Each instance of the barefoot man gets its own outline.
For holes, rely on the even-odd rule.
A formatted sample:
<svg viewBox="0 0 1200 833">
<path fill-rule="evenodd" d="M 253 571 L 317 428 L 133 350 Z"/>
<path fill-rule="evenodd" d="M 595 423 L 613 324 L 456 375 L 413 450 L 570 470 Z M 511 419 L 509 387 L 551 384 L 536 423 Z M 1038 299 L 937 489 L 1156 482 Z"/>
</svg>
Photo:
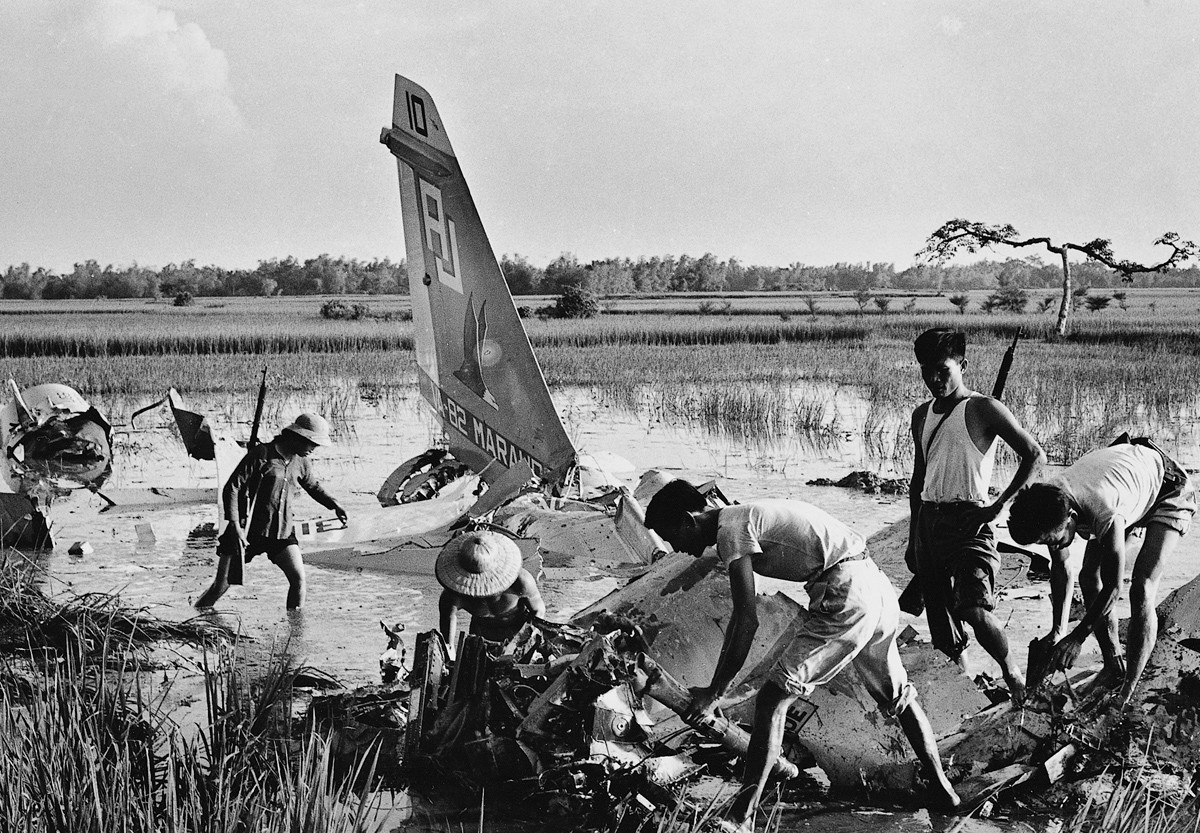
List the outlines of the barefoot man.
<svg viewBox="0 0 1200 833">
<path fill-rule="evenodd" d="M 1098 685 L 1121 685 L 1119 701 L 1122 708 L 1129 703 L 1157 638 L 1156 595 L 1165 564 L 1189 528 L 1196 509 L 1195 489 L 1185 470 L 1151 441 L 1141 438 L 1091 451 L 1049 481 L 1025 488 L 1014 501 L 1009 521 L 1010 534 L 1017 543 L 1044 543 L 1050 551 L 1053 624 L 1047 639 L 1053 644 L 1048 668 L 1065 670 L 1073 664 L 1088 633 L 1095 633 L 1105 662 Z M 1115 608 L 1125 572 L 1127 537 L 1138 528 L 1145 528 L 1145 537 L 1135 561 L 1130 589 L 1131 612 L 1127 664 L 1120 651 Z M 1067 550 L 1077 533 L 1088 539 L 1079 581 L 1087 607 L 1082 620 L 1064 636 L 1069 616 L 1069 597 L 1075 580 Z"/>
<path fill-rule="evenodd" d="M 981 646 L 999 665 L 1014 702 L 1024 698 L 1024 678 L 1011 652 L 1003 629 L 994 614 L 995 574 L 1001 563 L 990 524 L 1046 460 L 1042 448 L 999 400 L 970 390 L 964 382 L 966 336 L 961 331 L 939 328 L 926 331 L 915 340 L 914 349 L 923 381 L 934 398 L 914 409 L 911 429 L 916 452 L 910 489 L 911 521 L 907 560 L 920 582 L 932 643 L 951 659 L 960 660 L 968 642 L 963 623 L 969 624 Z M 994 502 L 988 499 L 997 436 L 1003 439 L 1021 459 L 1007 488 Z"/>
<path fill-rule="evenodd" d="M 195 603 L 198 608 L 212 607 L 230 586 L 230 568 L 234 558 L 249 561 L 258 554 L 264 554 L 283 572 L 289 583 L 286 606 L 289 610 L 301 608 L 306 597 L 306 581 L 302 554 L 295 534 L 292 504 L 297 486 L 302 487 L 315 501 L 333 511 L 344 524 L 347 516 L 337 501 L 323 489 L 314 474 L 308 457 L 316 448 L 330 443 L 329 424 L 318 414 L 304 413 L 272 440 L 248 452 L 233 471 L 222 492 L 223 503 L 227 525 L 217 541 L 218 568 L 213 583 Z M 240 583 L 240 561 L 232 583 Z"/>
<path fill-rule="evenodd" d="M 792 500 L 761 500 L 720 508 L 709 508 L 702 494 L 689 482 L 674 479 L 651 499 L 644 523 L 677 550 L 698 557 L 712 544 L 728 570 L 733 610 L 710 686 L 692 689 L 691 716 L 712 718 L 717 701 L 725 695 L 746 661 L 758 627 L 754 574 L 805 584 L 810 601 L 807 621 L 784 658 L 774 667 L 757 695 L 755 719 L 743 777 L 743 787 L 731 809 L 732 823 L 751 832 L 755 813 L 773 765 L 780 753 L 788 708 L 799 697 L 809 695 L 817 685 L 826 684 L 852 663 L 881 710 L 897 719 L 944 806 L 957 806 L 960 800 L 944 774 L 931 727 L 901 662 L 896 641 L 900 610 L 891 583 L 868 556 L 863 538 L 814 505 Z"/>
</svg>

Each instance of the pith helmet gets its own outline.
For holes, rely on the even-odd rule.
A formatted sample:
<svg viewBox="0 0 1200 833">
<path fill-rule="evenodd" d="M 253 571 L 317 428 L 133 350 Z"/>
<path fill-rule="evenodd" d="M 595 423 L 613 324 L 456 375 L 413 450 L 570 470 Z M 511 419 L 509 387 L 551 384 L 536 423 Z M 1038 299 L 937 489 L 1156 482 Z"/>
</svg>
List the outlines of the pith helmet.
<svg viewBox="0 0 1200 833">
<path fill-rule="evenodd" d="M 437 579 L 446 589 L 471 597 L 492 596 L 505 590 L 513 584 L 522 569 L 522 554 L 516 543 L 506 536 L 495 532 L 484 530 L 459 535 L 445 545 L 438 557 L 435 569 Z"/>
<path fill-rule="evenodd" d="M 302 413 L 289 425 L 283 429 L 306 439 L 319 446 L 331 444 L 329 423 L 319 415 L 311 413 Z"/>
</svg>

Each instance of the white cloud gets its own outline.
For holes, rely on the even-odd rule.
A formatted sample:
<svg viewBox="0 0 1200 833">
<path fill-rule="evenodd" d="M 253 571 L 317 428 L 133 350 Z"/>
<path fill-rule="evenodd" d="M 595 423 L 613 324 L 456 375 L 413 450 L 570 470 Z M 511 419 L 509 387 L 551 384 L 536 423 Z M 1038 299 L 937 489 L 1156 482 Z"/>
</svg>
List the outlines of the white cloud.
<svg viewBox="0 0 1200 833">
<path fill-rule="evenodd" d="M 229 89 L 229 66 L 224 52 L 212 45 L 204 31 L 193 22 L 180 23 L 174 11 L 161 8 L 150 0 L 97 0 L 82 7 L 77 13 L 73 30 L 67 36 L 99 47 L 110 74 L 110 80 L 125 88 L 125 92 L 149 97 L 143 101 L 147 108 L 156 108 L 169 100 L 172 110 L 185 120 L 194 119 L 197 128 L 234 138 L 245 130 L 246 125 Z M 133 103 L 126 97 L 125 104 Z"/>
</svg>

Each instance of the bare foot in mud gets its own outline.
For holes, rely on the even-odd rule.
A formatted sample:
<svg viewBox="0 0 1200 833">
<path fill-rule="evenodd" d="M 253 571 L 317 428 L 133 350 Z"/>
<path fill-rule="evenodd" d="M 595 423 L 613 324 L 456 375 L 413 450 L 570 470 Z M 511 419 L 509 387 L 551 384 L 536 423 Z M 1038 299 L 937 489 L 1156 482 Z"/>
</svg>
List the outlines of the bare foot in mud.
<svg viewBox="0 0 1200 833">
<path fill-rule="evenodd" d="M 1009 691 L 1012 702 L 1014 706 L 1023 706 L 1026 700 L 1027 694 L 1025 680 L 1019 669 L 1014 669 L 1004 674 L 1005 683 Z"/>
<path fill-rule="evenodd" d="M 930 809 L 952 812 L 961 806 L 962 800 L 951 784 L 947 781 L 944 786 L 929 784 L 930 802 Z"/>
</svg>

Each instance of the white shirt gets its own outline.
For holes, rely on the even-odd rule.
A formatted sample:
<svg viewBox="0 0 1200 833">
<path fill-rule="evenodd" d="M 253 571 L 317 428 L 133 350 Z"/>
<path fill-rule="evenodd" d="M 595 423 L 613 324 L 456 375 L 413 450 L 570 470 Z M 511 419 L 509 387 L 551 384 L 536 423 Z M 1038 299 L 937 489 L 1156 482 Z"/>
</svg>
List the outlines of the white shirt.
<svg viewBox="0 0 1200 833">
<path fill-rule="evenodd" d="M 1077 531 L 1085 537 L 1099 537 L 1109 531 L 1115 517 L 1120 516 L 1127 527 L 1137 522 L 1152 508 L 1163 483 L 1164 462 L 1161 454 L 1146 446 L 1124 443 L 1095 450 L 1083 455 L 1072 465 L 1048 482 L 1067 492 L 1079 510 Z"/>
<path fill-rule="evenodd" d="M 862 537 L 820 508 L 802 501 L 785 499 L 766 499 L 722 508 L 718 517 L 717 552 L 725 566 L 743 557 L 751 557 L 753 571 L 760 575 L 795 582 L 809 582 L 840 561 L 865 552 L 866 544 Z"/>
</svg>

